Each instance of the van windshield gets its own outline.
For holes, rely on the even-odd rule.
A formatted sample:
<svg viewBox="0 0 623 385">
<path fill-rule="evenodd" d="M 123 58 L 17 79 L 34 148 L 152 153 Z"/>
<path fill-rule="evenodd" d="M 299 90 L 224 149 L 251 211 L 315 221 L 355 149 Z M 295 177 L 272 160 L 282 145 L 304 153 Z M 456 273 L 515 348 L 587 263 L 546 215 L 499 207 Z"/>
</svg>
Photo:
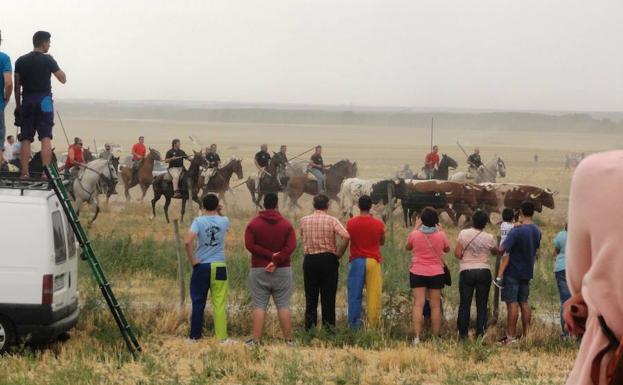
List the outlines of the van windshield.
<svg viewBox="0 0 623 385">
<path fill-rule="evenodd" d="M 55 256 L 55 260 L 56 264 L 60 264 L 66 261 L 67 257 L 67 251 L 65 239 L 65 233 L 62 220 L 62 216 L 59 210 L 52 213 L 53 234 L 54 242 Z"/>
</svg>

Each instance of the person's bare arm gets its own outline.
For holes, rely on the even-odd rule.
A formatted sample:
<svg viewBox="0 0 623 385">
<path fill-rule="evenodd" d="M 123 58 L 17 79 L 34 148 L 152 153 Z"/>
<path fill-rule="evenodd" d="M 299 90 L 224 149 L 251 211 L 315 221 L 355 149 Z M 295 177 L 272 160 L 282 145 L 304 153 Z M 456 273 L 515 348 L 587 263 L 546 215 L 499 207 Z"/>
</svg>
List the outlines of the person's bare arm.
<svg viewBox="0 0 623 385">
<path fill-rule="evenodd" d="M 21 106 L 21 81 L 20 74 L 16 72 L 14 74 L 14 85 L 13 83 L 16 108 L 18 110 Z"/>
<path fill-rule="evenodd" d="M 53 73 L 53 74 L 60 83 L 65 84 L 66 82 L 66 75 L 64 71 L 60 69 L 59 70 Z"/>
<path fill-rule="evenodd" d="M 194 254 L 195 240 L 197 235 L 191 231 L 189 232 L 188 232 L 185 238 L 185 248 L 188 259 L 192 267 L 193 267 L 199 263 L 199 262 L 195 257 L 194 259 Z"/>
<path fill-rule="evenodd" d="M 556 258 L 560 252 L 560 248 L 557 247 L 557 245 L 554 249 L 553 255 L 552 255 L 555 260 Z"/>
<path fill-rule="evenodd" d="M 4 83 L 4 105 L 6 106 L 7 104 L 10 100 L 13 90 L 13 80 L 11 76 L 11 72 L 5 72 L 3 73 Z"/>
<path fill-rule="evenodd" d="M 458 260 L 462 259 L 462 256 L 464 248 L 461 242 L 459 241 L 458 241 L 455 248 L 454 255 Z"/>
<path fill-rule="evenodd" d="M 385 245 L 386 237 L 385 233 L 382 233 L 380 240 L 380 245 L 382 245 L 380 246 Z"/>
<path fill-rule="evenodd" d="M 342 238 L 339 250 L 338 251 L 338 258 L 341 258 L 345 253 L 349 245 L 350 241 L 350 239 L 348 238 Z"/>
</svg>

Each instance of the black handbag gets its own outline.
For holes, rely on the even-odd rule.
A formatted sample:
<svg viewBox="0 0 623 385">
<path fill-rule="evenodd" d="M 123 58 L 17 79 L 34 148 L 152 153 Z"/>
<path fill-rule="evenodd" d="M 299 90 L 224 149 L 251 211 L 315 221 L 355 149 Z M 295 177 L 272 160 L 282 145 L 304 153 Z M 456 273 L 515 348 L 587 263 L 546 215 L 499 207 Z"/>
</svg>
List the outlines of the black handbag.
<svg viewBox="0 0 623 385">
<path fill-rule="evenodd" d="M 452 280 L 451 273 L 448 267 L 440 256 L 438 256 L 429 239 L 426 233 L 422 232 L 430 248 L 433 253 L 433 255 L 436 255 L 443 263 L 444 279 L 444 283 L 447 287 L 452 285 Z"/>
</svg>

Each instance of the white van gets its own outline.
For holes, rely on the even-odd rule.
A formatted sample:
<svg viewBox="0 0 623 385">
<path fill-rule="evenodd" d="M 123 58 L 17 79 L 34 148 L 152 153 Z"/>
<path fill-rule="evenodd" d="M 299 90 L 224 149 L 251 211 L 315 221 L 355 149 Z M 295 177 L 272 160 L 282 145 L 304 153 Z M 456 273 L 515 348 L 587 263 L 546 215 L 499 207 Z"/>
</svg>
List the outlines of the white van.
<svg viewBox="0 0 623 385">
<path fill-rule="evenodd" d="M 6 351 L 12 344 L 25 341 L 32 342 L 41 342 L 53 339 L 65 333 L 76 325 L 78 318 L 78 244 L 57 197 L 48 182 L 23 181 L 0 177 L 0 353 Z"/>
</svg>

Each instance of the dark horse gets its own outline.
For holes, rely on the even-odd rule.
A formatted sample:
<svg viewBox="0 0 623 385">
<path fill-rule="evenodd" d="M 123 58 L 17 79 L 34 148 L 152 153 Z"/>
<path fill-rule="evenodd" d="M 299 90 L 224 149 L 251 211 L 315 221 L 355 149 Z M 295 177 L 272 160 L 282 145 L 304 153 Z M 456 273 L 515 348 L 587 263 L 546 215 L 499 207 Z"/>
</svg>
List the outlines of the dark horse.
<svg viewBox="0 0 623 385">
<path fill-rule="evenodd" d="M 439 164 L 438 169 L 434 170 L 433 175 L 430 179 L 441 180 L 448 180 L 449 176 L 449 168 L 455 169 L 458 167 L 458 163 L 454 159 L 450 157 L 446 154 L 442 154 L 442 156 Z M 419 172 L 413 179 L 417 179 L 424 180 L 429 179 L 424 171 Z"/>
<path fill-rule="evenodd" d="M 339 202 L 338 194 L 340 190 L 343 180 L 349 178 L 353 178 L 357 176 L 357 164 L 348 160 L 342 160 L 327 168 L 325 175 L 326 194 L 329 198 Z M 302 207 L 298 203 L 298 199 L 305 193 L 312 195 L 318 195 L 318 189 L 316 180 L 308 178 L 306 174 L 301 176 L 294 176 L 289 179 L 287 185 L 287 194 L 290 200 L 290 206 Z"/>
<path fill-rule="evenodd" d="M 182 198 L 181 215 L 181 221 L 183 222 L 186 207 L 186 203 L 189 199 L 188 183 L 189 179 L 195 187 L 199 179 L 200 171 L 200 166 L 206 166 L 207 162 L 202 154 L 195 152 L 188 170 L 183 172 L 179 181 L 179 187 Z M 164 213 L 167 223 L 170 223 L 168 213 L 168 209 L 174 194 L 172 182 L 164 179 L 165 173 L 155 178 L 152 183 L 154 193 L 154 197 L 151 202 L 152 210 L 152 218 L 155 218 L 155 206 L 163 194 L 165 197 Z"/>
<path fill-rule="evenodd" d="M 242 161 L 239 158 L 233 157 L 221 167 L 216 172 L 204 186 L 204 178 L 203 174 L 199 179 L 199 184 L 197 187 L 203 186 L 202 195 L 206 195 L 209 193 L 217 193 L 220 199 L 224 200 L 225 192 L 229 191 L 229 186 L 232 175 L 235 174 L 239 179 L 243 179 Z M 194 185 L 192 190 L 195 190 Z"/>
<path fill-rule="evenodd" d="M 283 177 L 285 168 L 288 163 L 282 154 L 273 152 L 273 157 L 271 158 L 266 170 L 268 174 L 265 174 L 260 180 L 260 185 L 258 191 L 256 191 L 255 178 L 250 176 L 245 183 L 252 197 L 252 200 L 257 208 L 262 208 L 261 202 L 262 198 L 265 194 L 270 192 L 275 193 L 282 192 L 287 184 L 287 178 Z"/>
<path fill-rule="evenodd" d="M 41 156 L 41 151 L 35 153 L 30 161 L 29 166 L 29 174 L 34 177 L 42 176 L 44 172 L 43 167 Z M 20 159 L 18 158 L 11 161 L 10 164 L 21 170 L 21 166 Z M 54 149 L 52 149 L 52 163 L 57 165 L 57 158 L 54 152 Z M 1 171 L 5 170 L 0 170 Z"/>
</svg>

